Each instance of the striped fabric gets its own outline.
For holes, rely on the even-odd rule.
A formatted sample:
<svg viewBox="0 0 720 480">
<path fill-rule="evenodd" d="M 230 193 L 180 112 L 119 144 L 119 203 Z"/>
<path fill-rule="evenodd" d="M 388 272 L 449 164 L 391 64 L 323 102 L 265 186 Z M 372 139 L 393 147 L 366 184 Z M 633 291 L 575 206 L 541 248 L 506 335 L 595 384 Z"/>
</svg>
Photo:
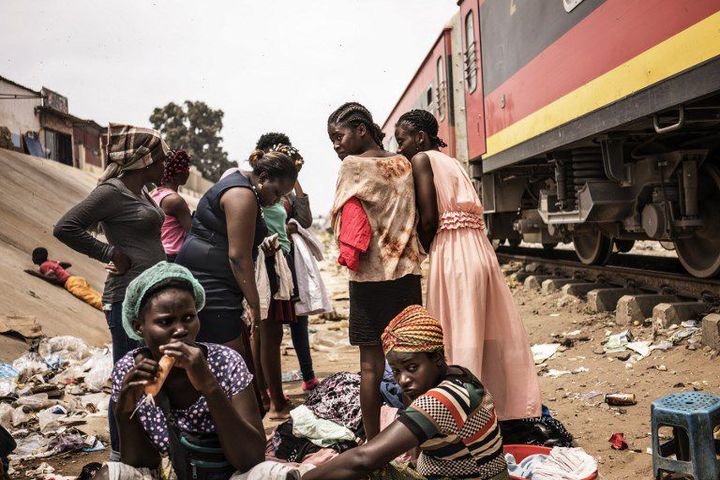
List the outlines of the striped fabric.
<svg viewBox="0 0 720 480">
<path fill-rule="evenodd" d="M 443 332 L 440 324 L 422 305 L 411 305 L 406 308 L 391 321 L 385 329 L 381 337 L 383 349 L 385 355 L 392 351 L 407 353 L 434 352 L 443 348 Z"/>
<path fill-rule="evenodd" d="M 482 385 L 470 372 L 463 369 L 465 374 L 462 378 L 456 377 L 449 377 L 437 386 L 415 400 L 401 416 L 399 420 L 416 435 L 420 443 L 421 452 L 417 464 L 417 470 L 420 474 L 431 477 L 448 477 L 460 479 L 485 479 L 503 478 L 507 473 L 502 447 L 502 440 L 491 398 Z"/>
</svg>

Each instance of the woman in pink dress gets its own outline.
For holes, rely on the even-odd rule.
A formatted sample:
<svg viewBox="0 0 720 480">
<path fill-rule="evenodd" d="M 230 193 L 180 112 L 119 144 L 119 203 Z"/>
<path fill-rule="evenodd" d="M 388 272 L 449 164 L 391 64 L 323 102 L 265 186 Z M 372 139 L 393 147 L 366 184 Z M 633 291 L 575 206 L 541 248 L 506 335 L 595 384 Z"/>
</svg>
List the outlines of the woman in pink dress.
<svg viewBox="0 0 720 480">
<path fill-rule="evenodd" d="M 414 110 L 403 115 L 396 126 L 395 136 L 399 146 L 397 150 L 412 161 L 419 220 L 418 231 L 421 243 L 430 256 L 430 268 L 427 290 L 427 307 L 431 314 L 441 322 L 445 336 L 445 351 L 449 363 L 465 366 L 480 379 L 494 397 L 498 418 L 502 421 L 537 418 L 541 415 L 541 395 L 528 336 L 517 310 L 493 249 L 483 229 L 483 207 L 466 171 L 456 160 L 438 151 L 446 144 L 437 137 L 438 125 L 433 115 L 425 110 Z"/>
</svg>

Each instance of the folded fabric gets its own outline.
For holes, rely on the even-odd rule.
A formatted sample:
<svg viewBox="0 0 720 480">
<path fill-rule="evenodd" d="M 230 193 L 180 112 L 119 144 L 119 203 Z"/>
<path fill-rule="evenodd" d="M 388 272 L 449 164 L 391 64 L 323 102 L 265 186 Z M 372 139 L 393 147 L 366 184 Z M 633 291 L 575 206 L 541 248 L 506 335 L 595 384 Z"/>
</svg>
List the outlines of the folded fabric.
<svg viewBox="0 0 720 480">
<path fill-rule="evenodd" d="M 294 285 L 292 277 L 292 273 L 287 262 L 285 255 L 280 251 L 275 254 L 275 270 L 279 280 L 279 287 L 273 298 L 276 300 L 282 300 L 289 301 L 293 295 Z"/>
<path fill-rule="evenodd" d="M 255 280 L 258 291 L 261 320 L 267 319 L 268 316 L 270 303 L 272 299 L 271 288 L 265 260 L 265 255 L 263 250 L 259 248 L 259 251 L 255 266 Z"/>
<path fill-rule="evenodd" d="M 552 449 L 546 461 L 536 465 L 533 471 L 532 480 L 582 480 L 590 476 L 597 471 L 597 462 L 581 448 L 572 448 L 556 447 Z"/>
<path fill-rule="evenodd" d="M 318 417 L 303 404 L 289 412 L 293 421 L 293 435 L 309 439 L 314 444 L 321 447 L 328 447 L 338 442 L 345 441 L 351 441 L 355 439 L 353 432 L 346 428 L 331 421 L 322 419 Z"/>
<path fill-rule="evenodd" d="M 319 269 L 317 262 L 323 260 L 322 246 L 315 236 L 309 231 L 300 226 L 298 222 L 294 219 L 289 221 L 297 226 L 298 233 L 291 235 L 294 247 L 294 264 L 297 282 L 299 300 L 295 304 L 296 316 L 315 315 L 332 312 L 333 308 Z"/>
<path fill-rule="evenodd" d="M 339 240 L 340 256 L 339 254 L 338 263 L 353 271 L 358 271 L 360 255 L 368 250 L 371 238 L 372 232 L 368 217 L 360 201 L 355 197 L 351 197 L 344 205 L 342 210 L 340 227 Z"/>
<path fill-rule="evenodd" d="M 315 467 L 310 464 L 296 466 L 270 461 L 265 461 L 256 466 L 248 472 L 243 474 L 237 473 L 230 477 L 230 480 L 298 480 L 308 471 Z"/>
<path fill-rule="evenodd" d="M 553 448 L 547 461 L 535 468 L 533 480 L 580 480 L 588 477 L 597 471 L 597 462 L 581 448 L 568 448 L 557 447 Z"/>
<path fill-rule="evenodd" d="M 516 460 L 512 454 L 506 454 L 505 457 L 509 474 L 515 477 L 526 479 L 533 479 L 533 473 L 536 467 L 547 460 L 548 455 L 541 454 L 531 455 L 525 458 L 519 463 Z"/>
</svg>

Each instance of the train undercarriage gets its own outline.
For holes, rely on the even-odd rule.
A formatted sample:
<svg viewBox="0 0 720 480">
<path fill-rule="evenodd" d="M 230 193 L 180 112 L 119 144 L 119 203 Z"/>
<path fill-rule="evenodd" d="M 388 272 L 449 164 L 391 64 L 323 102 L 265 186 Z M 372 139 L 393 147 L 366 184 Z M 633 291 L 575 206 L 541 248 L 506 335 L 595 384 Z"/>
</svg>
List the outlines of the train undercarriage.
<svg viewBox="0 0 720 480">
<path fill-rule="evenodd" d="M 522 240 L 552 248 L 559 243 L 573 243 L 578 257 L 584 264 L 604 264 L 614 250 L 629 251 L 636 240 L 655 240 L 674 247 L 681 263 L 690 274 L 704 279 L 720 274 L 720 95 L 714 95 L 642 118 L 623 126 L 509 166 L 482 173 L 482 195 L 489 238 L 517 245 Z"/>
</svg>

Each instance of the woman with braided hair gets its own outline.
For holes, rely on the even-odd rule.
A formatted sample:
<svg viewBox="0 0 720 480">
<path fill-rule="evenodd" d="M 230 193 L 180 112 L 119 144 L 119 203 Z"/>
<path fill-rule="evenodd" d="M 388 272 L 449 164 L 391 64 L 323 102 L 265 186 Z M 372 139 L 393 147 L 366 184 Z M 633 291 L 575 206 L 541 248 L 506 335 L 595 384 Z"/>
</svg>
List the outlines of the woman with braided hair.
<svg viewBox="0 0 720 480">
<path fill-rule="evenodd" d="M 480 379 L 494 397 L 499 420 L 504 421 L 539 417 L 541 413 L 541 396 L 528 336 L 520 318 L 490 242 L 484 232 L 483 208 L 467 173 L 459 162 L 438 150 L 446 145 L 438 136 L 438 124 L 432 113 L 422 110 L 413 110 L 402 115 L 396 125 L 395 136 L 398 143 L 398 151 L 411 160 L 415 184 L 419 219 L 418 232 L 423 246 L 430 256 L 430 268 L 427 287 L 427 307 L 431 314 L 441 322 L 445 335 L 445 352 L 449 362 L 465 366 Z"/>
<path fill-rule="evenodd" d="M 438 321 L 421 305 L 413 305 L 402 311 L 387 327 L 382 336 L 382 347 L 409 405 L 396 420 L 372 440 L 361 446 L 347 451 L 329 462 L 303 475 L 303 480 L 345 480 L 365 478 L 381 480 L 470 478 L 484 480 L 504 480 L 509 478 L 502 448 L 503 443 L 491 397 L 477 378 L 464 367 L 448 365 L 444 355 L 443 329 Z M 400 455 L 417 447 L 421 449 L 415 468 L 389 463 Z"/>
<path fill-rule="evenodd" d="M 149 193 L 158 206 L 165 212 L 165 219 L 161 231 L 161 238 L 168 261 L 173 262 L 181 248 L 187 233 L 191 227 L 192 217 L 188 204 L 178 192 L 179 187 L 186 184 L 189 178 L 191 158 L 184 149 L 171 150 L 165 163 L 163 175 L 158 187 Z"/>
<path fill-rule="evenodd" d="M 379 336 L 392 318 L 409 305 L 422 303 L 420 262 L 422 258 L 417 240 L 415 198 L 411 165 L 404 156 L 387 152 L 382 147 L 383 133 L 374 122 L 369 111 L 359 103 L 351 102 L 341 106 L 328 118 L 328 135 L 338 156 L 342 162 L 338 176 L 335 199 L 332 211 L 332 222 L 340 249 L 339 263 L 348 267 L 350 279 L 349 290 L 350 301 L 349 328 L 350 343 L 360 347 L 361 373 L 360 402 L 366 435 L 369 440 L 379 433 L 381 400 L 379 389 L 384 370 L 384 357 Z"/>
</svg>

